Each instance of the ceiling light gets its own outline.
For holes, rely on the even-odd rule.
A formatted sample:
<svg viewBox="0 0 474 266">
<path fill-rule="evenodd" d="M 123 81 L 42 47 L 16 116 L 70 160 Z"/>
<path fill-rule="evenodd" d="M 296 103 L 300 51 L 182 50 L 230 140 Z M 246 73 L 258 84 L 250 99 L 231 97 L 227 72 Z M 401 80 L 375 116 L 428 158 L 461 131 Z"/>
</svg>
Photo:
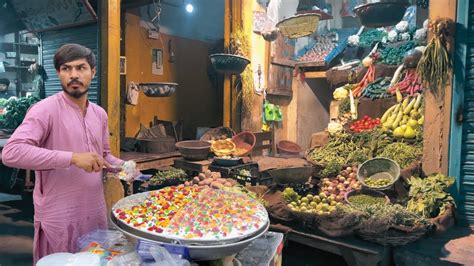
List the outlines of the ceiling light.
<svg viewBox="0 0 474 266">
<path fill-rule="evenodd" d="M 192 13 L 194 8 L 192 4 L 187 4 L 186 6 L 186 10 L 188 13 Z"/>
</svg>

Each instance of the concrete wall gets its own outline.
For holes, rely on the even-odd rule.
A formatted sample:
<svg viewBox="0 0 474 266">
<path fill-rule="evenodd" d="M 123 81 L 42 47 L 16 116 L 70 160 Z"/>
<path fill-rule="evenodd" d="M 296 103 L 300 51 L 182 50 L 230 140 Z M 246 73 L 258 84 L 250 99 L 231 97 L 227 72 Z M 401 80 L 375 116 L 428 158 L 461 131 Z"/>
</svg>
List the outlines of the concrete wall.
<svg viewBox="0 0 474 266">
<path fill-rule="evenodd" d="M 127 59 L 127 68 L 126 83 L 132 82 L 175 82 L 179 84 L 174 96 L 163 98 L 155 98 L 147 97 L 140 91 L 139 102 L 138 106 L 126 105 L 125 116 L 125 135 L 132 138 L 138 131 L 141 123 L 148 126 L 155 116 L 162 120 L 168 120 L 172 121 L 183 120 L 184 124 L 184 138 L 194 138 L 197 126 L 215 126 L 220 125 L 221 115 L 218 111 L 222 101 L 209 79 L 207 73 L 209 44 L 205 42 L 161 34 L 161 40 L 147 39 L 147 30 L 139 25 L 141 20 L 138 9 L 127 13 L 125 17 L 126 22 L 125 35 L 125 55 Z M 163 49 L 163 58 L 164 68 L 163 75 L 153 75 L 151 65 L 153 48 Z M 168 42 L 171 38 L 175 59 L 174 63 L 169 63 Z"/>
</svg>

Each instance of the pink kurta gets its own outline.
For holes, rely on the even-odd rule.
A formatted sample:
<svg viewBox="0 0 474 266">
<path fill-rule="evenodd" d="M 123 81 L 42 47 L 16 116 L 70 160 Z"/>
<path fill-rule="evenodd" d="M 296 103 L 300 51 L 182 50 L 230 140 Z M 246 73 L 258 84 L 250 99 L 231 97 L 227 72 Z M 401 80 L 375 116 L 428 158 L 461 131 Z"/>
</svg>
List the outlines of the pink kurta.
<svg viewBox="0 0 474 266">
<path fill-rule="evenodd" d="M 79 107 L 61 92 L 47 98 L 31 107 L 22 123 L 13 134 L 3 149 L 2 156 L 3 163 L 11 167 L 36 170 L 36 179 L 33 197 L 35 210 L 34 221 L 35 232 L 34 239 L 34 264 L 42 257 L 49 254 L 59 252 L 76 252 L 76 239 L 82 235 L 98 228 L 107 228 L 106 211 L 103 189 L 102 173 L 89 173 L 71 164 L 72 152 L 95 152 L 101 155 L 111 164 L 117 165 L 123 162 L 110 154 L 109 143 L 109 135 L 106 112 L 96 104 L 89 102 L 85 116 L 82 115 Z"/>
</svg>

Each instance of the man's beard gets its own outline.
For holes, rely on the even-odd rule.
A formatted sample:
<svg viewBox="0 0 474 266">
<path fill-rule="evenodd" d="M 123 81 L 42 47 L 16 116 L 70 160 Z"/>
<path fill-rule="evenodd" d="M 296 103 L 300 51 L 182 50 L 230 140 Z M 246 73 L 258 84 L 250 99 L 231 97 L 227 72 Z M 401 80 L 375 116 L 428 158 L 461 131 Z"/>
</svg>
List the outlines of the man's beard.
<svg viewBox="0 0 474 266">
<path fill-rule="evenodd" d="M 74 98 L 79 99 L 89 91 L 89 87 L 87 87 L 84 91 L 76 90 L 69 91 L 67 88 L 67 86 L 62 85 L 63 91 L 67 94 Z M 82 85 L 84 85 L 81 82 L 75 81 Z M 67 84 L 68 85 L 69 85 L 74 82 L 74 81 Z"/>
</svg>

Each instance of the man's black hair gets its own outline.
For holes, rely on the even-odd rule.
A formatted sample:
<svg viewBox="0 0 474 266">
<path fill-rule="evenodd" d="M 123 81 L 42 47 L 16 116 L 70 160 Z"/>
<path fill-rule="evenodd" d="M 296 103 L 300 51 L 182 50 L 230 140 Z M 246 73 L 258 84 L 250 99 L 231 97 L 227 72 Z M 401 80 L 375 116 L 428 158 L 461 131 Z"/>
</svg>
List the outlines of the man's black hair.
<svg viewBox="0 0 474 266">
<path fill-rule="evenodd" d="M 78 44 L 72 43 L 70 44 L 66 44 L 59 48 L 54 57 L 54 65 L 56 70 L 59 71 L 61 65 L 76 60 L 85 58 L 92 70 L 96 65 L 96 59 L 94 53 L 88 48 Z"/>
<path fill-rule="evenodd" d="M 8 87 L 10 83 L 10 81 L 8 79 L 4 78 L 0 78 L 0 84 L 4 84 Z"/>
</svg>

